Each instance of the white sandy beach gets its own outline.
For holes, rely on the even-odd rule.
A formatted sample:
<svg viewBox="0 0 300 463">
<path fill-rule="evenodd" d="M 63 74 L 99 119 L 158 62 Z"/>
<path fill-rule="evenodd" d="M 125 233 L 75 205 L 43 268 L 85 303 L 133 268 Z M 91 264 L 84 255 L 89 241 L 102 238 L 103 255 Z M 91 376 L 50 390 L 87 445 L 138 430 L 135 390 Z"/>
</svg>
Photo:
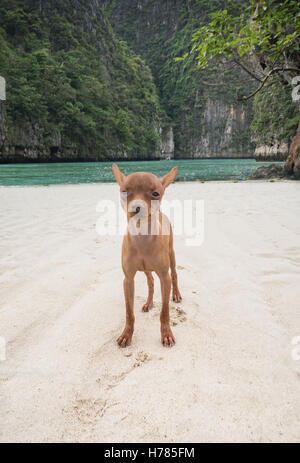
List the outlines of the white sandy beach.
<svg viewBox="0 0 300 463">
<path fill-rule="evenodd" d="M 100 199 L 118 199 L 118 187 L 114 184 L 38 187 L 0 187 L 0 336 L 6 339 L 6 360 L 0 363 L 0 442 L 21 442 L 207 442 L 300 442 L 300 360 L 292 359 L 292 339 L 300 334 L 300 182 L 276 182 L 242 182 L 178 183 L 170 187 L 166 195 L 168 199 L 203 199 L 205 203 L 205 240 L 201 247 L 186 247 L 183 237 L 176 237 L 175 246 L 182 303 L 171 303 L 171 318 L 177 345 L 172 349 L 161 346 L 159 325 L 160 289 L 156 278 L 155 306 L 150 313 L 141 313 L 141 307 L 146 299 L 147 289 L 145 275 L 137 274 L 135 304 L 136 324 L 132 346 L 121 350 L 115 342 L 123 327 L 125 316 L 120 260 L 121 236 L 100 237 L 95 227 L 99 214 L 95 208 Z"/>
</svg>

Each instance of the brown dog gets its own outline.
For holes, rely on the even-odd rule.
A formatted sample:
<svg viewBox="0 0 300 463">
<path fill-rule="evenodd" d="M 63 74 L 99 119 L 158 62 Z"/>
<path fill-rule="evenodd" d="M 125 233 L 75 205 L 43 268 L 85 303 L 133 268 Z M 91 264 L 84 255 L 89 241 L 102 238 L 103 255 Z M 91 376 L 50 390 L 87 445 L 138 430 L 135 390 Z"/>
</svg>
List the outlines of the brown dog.
<svg viewBox="0 0 300 463">
<path fill-rule="evenodd" d="M 115 163 L 111 169 L 120 188 L 122 205 L 126 211 L 128 224 L 127 231 L 123 239 L 122 256 L 122 266 L 125 277 L 124 282 L 124 291 L 126 306 L 126 324 L 123 332 L 116 342 L 122 347 L 130 345 L 134 329 L 134 278 L 137 271 L 142 271 L 146 274 L 148 285 L 148 298 L 142 309 L 145 313 L 153 306 L 154 280 L 152 274 L 153 270 L 158 276 L 161 284 L 162 300 L 162 308 L 160 317 L 161 325 L 161 340 L 164 346 L 172 346 L 176 342 L 170 327 L 169 316 L 169 300 L 172 283 L 172 297 L 175 302 L 181 302 L 181 297 L 178 287 L 172 229 L 169 220 L 160 212 L 160 204 L 166 188 L 173 182 L 177 174 L 177 167 L 173 168 L 170 172 L 160 179 L 153 174 L 144 172 L 132 173 L 126 177 L 119 169 Z M 171 278 L 168 272 L 171 267 Z"/>
</svg>

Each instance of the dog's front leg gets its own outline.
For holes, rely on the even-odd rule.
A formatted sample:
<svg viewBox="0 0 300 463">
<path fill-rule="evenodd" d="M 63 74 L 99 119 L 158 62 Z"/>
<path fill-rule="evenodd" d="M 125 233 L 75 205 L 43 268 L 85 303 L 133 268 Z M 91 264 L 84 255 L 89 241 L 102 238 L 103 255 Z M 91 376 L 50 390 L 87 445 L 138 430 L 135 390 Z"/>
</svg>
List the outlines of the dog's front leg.
<svg viewBox="0 0 300 463">
<path fill-rule="evenodd" d="M 131 344 L 132 337 L 134 329 L 134 319 L 135 321 L 134 312 L 134 275 L 130 274 L 125 276 L 124 283 L 124 292 L 126 307 L 126 323 L 123 332 L 117 341 L 121 347 L 125 347 Z"/>
<path fill-rule="evenodd" d="M 174 336 L 170 327 L 169 306 L 170 293 L 171 289 L 171 279 L 168 271 L 158 275 L 160 279 L 161 284 L 162 300 L 162 308 L 160 317 L 161 327 L 161 341 L 164 346 L 172 346 L 175 344 L 175 340 Z"/>
</svg>

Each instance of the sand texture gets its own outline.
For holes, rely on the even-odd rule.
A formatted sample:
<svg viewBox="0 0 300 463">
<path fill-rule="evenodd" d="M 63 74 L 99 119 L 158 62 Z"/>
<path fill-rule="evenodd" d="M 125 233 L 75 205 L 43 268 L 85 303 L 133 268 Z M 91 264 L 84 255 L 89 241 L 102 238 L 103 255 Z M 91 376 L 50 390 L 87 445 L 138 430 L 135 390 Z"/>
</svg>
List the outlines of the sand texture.
<svg viewBox="0 0 300 463">
<path fill-rule="evenodd" d="M 159 316 L 161 296 L 157 277 L 155 283 L 154 308 L 148 313 L 141 312 L 147 293 L 146 277 L 141 273 L 137 275 L 135 302 L 136 325 L 132 345 L 125 350 L 115 343 L 123 328 L 125 317 L 120 259 L 121 251 L 121 236 L 98 236 L 95 228 L 99 215 L 95 207 L 100 199 L 118 199 L 118 187 L 113 184 L 17 188 L 0 187 L 0 334 L 6 341 L 6 360 L 0 362 L 0 441 L 19 442 L 217 442 L 300 442 L 300 361 L 292 357 L 292 339 L 300 335 L 300 182 L 242 182 L 179 183 L 171 186 L 166 194 L 168 199 L 203 199 L 205 206 L 205 239 L 201 247 L 186 246 L 183 236 L 174 237 L 182 304 L 171 303 L 171 319 L 176 341 L 175 348 L 164 348 L 160 342 Z"/>
</svg>

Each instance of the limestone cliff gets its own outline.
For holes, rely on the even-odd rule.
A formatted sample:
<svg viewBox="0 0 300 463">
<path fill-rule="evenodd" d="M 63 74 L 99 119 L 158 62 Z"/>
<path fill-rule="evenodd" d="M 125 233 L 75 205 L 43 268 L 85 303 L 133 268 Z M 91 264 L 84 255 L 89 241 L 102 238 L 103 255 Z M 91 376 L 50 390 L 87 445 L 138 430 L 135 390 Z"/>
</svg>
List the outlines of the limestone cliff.
<svg viewBox="0 0 300 463">
<path fill-rule="evenodd" d="M 246 157 L 253 156 L 254 149 L 251 140 L 250 128 L 251 116 L 251 104 L 236 103 L 236 96 L 228 86 L 220 81 L 219 70 L 212 68 L 205 72 L 195 71 L 193 63 L 188 67 L 174 61 L 174 57 L 181 56 L 189 47 L 193 32 L 197 26 L 209 20 L 209 13 L 226 6 L 228 2 L 193 0 L 186 1 L 178 0 L 102 0 L 104 10 L 109 17 L 117 35 L 125 40 L 133 50 L 144 58 L 152 70 L 162 103 L 174 132 L 175 157 L 183 158 L 230 157 Z M 241 86 L 240 72 L 234 69 L 228 77 L 228 83 L 236 82 L 237 89 Z M 235 5 L 242 4 L 238 0 Z"/>
<path fill-rule="evenodd" d="M 278 139 L 272 140 L 270 136 L 270 140 L 263 144 L 258 144 L 255 149 L 254 156 L 257 161 L 285 161 L 287 158 L 289 150 L 289 145 L 287 141 L 279 141 Z"/>
<path fill-rule="evenodd" d="M 7 126 L 6 117 L 5 113 L 4 102 L 0 100 L 0 153 L 6 153 L 7 151 L 7 142 L 8 144 L 7 135 Z"/>
<path fill-rule="evenodd" d="M 298 125 L 300 118 L 299 104 L 292 99 L 292 87 L 288 85 L 284 85 L 278 78 L 274 78 L 270 87 L 259 92 L 255 98 L 254 105 L 253 118 L 251 124 L 252 134 L 252 138 L 255 144 L 255 158 L 260 161 L 262 160 L 271 161 L 285 161 L 288 156 L 290 143 L 297 130 Z"/>
<path fill-rule="evenodd" d="M 195 114 L 195 126 L 192 132 L 186 125 L 188 122 L 183 118 L 181 124 L 180 131 L 183 135 L 188 132 L 192 135 L 185 143 L 185 147 L 181 142 L 181 157 L 204 158 L 249 157 L 253 151 L 249 151 L 249 113 L 243 105 L 232 105 L 224 103 L 223 101 L 207 98 L 205 104 L 204 109 L 199 114 Z"/>
<path fill-rule="evenodd" d="M 189 50 L 193 31 L 210 20 L 209 13 L 227 7 L 233 15 L 245 5 L 245 0 L 187 0 L 65 0 L 0 0 L 0 73 L 7 79 L 7 101 L 0 104 L 0 162 L 59 161 L 132 159 L 235 157 L 254 157 L 258 160 L 283 160 L 287 157 L 290 143 L 299 123 L 299 113 L 291 101 L 290 88 L 283 89 L 278 84 L 257 94 L 253 108 L 251 102 L 237 104 L 237 95 L 249 94 L 244 74 L 236 68 L 226 70 L 225 80 L 220 79 L 220 68 L 212 65 L 204 71 L 195 71 L 195 63 L 178 63 L 174 59 Z"/>
<path fill-rule="evenodd" d="M 98 0 L 81 1 L 77 0 L 26 0 L 22 1 L 0 0 L 0 72 L 7 80 L 7 101 L 1 104 L 0 123 L 0 162 L 60 161 L 122 159 L 153 159 L 163 156 L 161 148 L 164 143 L 162 128 L 165 117 L 161 108 L 151 72 L 145 63 L 115 36 Z"/>
</svg>

